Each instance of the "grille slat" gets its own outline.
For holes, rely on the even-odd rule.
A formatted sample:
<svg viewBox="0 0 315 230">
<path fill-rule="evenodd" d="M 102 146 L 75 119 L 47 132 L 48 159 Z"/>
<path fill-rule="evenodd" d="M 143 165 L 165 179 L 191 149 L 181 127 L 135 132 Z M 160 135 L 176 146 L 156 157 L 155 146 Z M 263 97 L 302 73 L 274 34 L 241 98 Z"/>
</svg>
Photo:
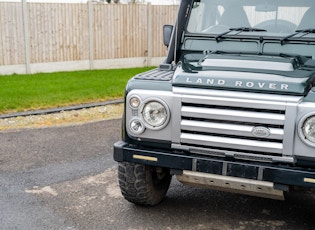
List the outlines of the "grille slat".
<svg viewBox="0 0 315 230">
<path fill-rule="evenodd" d="M 253 137 L 253 136 L 252 132 L 255 126 L 251 125 L 239 125 L 222 123 L 208 122 L 201 121 L 187 120 L 182 120 L 181 123 L 181 127 L 183 131 L 187 131 L 199 133 L 214 133 L 222 135 L 229 135 L 238 136 L 249 137 Z M 269 136 L 264 138 L 269 139 L 282 140 L 283 138 L 283 129 L 273 128 L 269 128 L 270 132 Z"/>
<path fill-rule="evenodd" d="M 284 111 L 285 109 L 285 103 L 281 102 L 273 101 L 268 101 L 268 104 L 262 101 L 249 99 L 230 98 L 227 98 L 223 96 L 225 95 L 220 95 L 223 97 L 218 97 L 210 96 L 205 98 L 205 97 L 201 98 L 200 96 L 191 95 L 188 97 L 182 98 L 183 105 L 184 104 L 190 105 L 188 104 L 190 104 L 198 106 L 198 104 L 202 106 L 210 105 L 211 106 L 221 107 L 225 106 L 230 107 L 232 106 L 236 108 L 241 107 L 245 109 L 249 108 L 252 109 L 257 109 L 259 110 L 263 108 L 270 111 Z"/>
<path fill-rule="evenodd" d="M 228 110 L 228 109 L 203 108 L 200 107 L 186 106 L 182 106 L 182 116 L 196 118 L 222 120 L 240 122 L 248 122 L 266 124 L 283 125 L 285 121 L 285 114 L 278 114 L 263 112 L 252 112 L 233 109 Z"/>
<path fill-rule="evenodd" d="M 234 138 L 215 136 L 207 135 L 193 134 L 181 133 L 181 142 L 188 144 L 192 144 L 202 146 L 215 147 L 231 149 L 234 149 L 250 151 L 267 152 L 275 154 L 281 154 L 283 147 L 282 143 L 267 142 L 252 140 L 247 140 Z"/>
</svg>

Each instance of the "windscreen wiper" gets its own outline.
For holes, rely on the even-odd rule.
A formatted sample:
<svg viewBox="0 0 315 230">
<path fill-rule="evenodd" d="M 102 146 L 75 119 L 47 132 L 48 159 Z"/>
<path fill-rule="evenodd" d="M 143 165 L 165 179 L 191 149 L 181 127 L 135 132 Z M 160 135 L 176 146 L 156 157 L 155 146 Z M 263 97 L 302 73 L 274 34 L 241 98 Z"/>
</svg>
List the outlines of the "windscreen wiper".
<svg viewBox="0 0 315 230">
<path fill-rule="evenodd" d="M 251 27 L 239 27 L 237 28 L 231 28 L 227 31 L 220 34 L 215 37 L 215 40 L 218 42 L 220 39 L 221 38 L 225 35 L 230 33 L 231 32 L 235 31 L 244 32 L 264 32 L 267 30 Z"/>
<path fill-rule="evenodd" d="M 306 33 L 300 37 L 302 37 L 306 35 L 311 33 L 315 33 L 315 29 L 309 28 L 310 29 L 296 30 L 295 33 L 289 35 L 285 37 L 280 40 L 281 45 L 284 45 L 286 41 L 290 40 L 288 39 L 302 33 Z"/>
</svg>

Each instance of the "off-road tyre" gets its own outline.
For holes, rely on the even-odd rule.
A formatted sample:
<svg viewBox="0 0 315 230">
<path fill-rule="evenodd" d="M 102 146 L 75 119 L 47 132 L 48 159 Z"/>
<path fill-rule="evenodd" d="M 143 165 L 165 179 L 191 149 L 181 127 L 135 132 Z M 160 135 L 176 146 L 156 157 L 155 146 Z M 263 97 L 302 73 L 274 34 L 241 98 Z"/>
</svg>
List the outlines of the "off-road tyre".
<svg viewBox="0 0 315 230">
<path fill-rule="evenodd" d="M 161 168 L 154 167 L 145 165 L 126 162 L 118 164 L 118 176 L 120 188 L 123 196 L 127 200 L 138 205 L 149 206 L 154 206 L 161 202 L 164 198 L 166 194 L 170 184 L 172 176 L 171 177 L 169 169 Z"/>
</svg>

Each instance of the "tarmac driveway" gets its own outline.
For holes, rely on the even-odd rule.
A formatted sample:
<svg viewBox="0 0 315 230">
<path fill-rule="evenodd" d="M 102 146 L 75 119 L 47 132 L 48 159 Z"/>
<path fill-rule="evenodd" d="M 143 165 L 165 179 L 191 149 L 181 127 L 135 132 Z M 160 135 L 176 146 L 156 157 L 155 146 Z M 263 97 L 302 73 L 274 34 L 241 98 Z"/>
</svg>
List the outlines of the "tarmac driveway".
<svg viewBox="0 0 315 230">
<path fill-rule="evenodd" d="M 120 119 L 63 127 L 4 131 L 0 132 L 0 229 L 141 229 L 239 229 L 314 229 L 315 223 L 315 191 L 300 191 L 290 194 L 286 201 L 278 201 L 202 189 L 185 187 L 174 179 L 165 201 L 155 208 L 146 208 L 133 205 L 124 200 L 121 196 L 117 181 L 117 165 L 112 159 L 112 147 L 114 142 L 120 139 Z"/>
</svg>

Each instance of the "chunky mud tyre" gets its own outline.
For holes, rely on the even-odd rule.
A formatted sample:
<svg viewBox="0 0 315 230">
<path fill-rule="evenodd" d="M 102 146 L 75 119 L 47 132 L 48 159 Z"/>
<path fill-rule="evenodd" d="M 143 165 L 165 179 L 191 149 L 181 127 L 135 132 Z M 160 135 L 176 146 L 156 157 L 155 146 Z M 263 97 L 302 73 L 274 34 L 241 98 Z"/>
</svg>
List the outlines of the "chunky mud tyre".
<svg viewBox="0 0 315 230">
<path fill-rule="evenodd" d="M 166 194 L 169 187 L 171 181 L 171 177 L 169 169 L 162 168 L 149 166 L 140 164 L 136 164 L 127 162 L 123 162 L 118 164 L 118 175 L 119 183 L 122 194 L 127 201 L 140 205 L 147 206 L 152 206 L 156 205 L 161 202 L 164 198 Z"/>
</svg>

